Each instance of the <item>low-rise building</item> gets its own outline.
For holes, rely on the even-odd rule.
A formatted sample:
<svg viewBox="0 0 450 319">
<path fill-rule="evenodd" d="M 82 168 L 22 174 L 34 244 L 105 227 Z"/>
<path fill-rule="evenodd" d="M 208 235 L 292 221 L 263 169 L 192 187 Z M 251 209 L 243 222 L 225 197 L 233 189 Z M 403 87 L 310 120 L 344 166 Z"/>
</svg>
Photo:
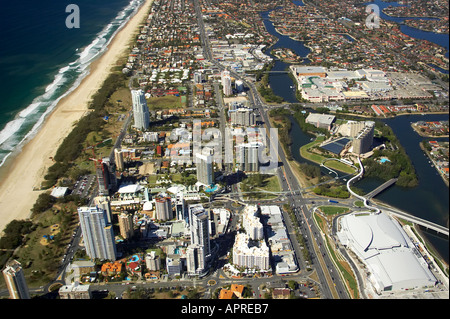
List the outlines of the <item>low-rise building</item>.
<svg viewBox="0 0 450 319">
<path fill-rule="evenodd" d="M 60 288 L 58 292 L 60 299 L 90 299 L 92 298 L 92 294 L 90 289 L 90 285 L 82 285 L 77 282 L 76 282 L 69 285 L 65 285 Z"/>
<path fill-rule="evenodd" d="M 336 117 L 333 115 L 324 114 L 310 113 L 306 119 L 306 123 L 312 124 L 318 128 L 324 128 L 328 130 L 331 130 L 332 125 L 335 121 Z"/>
</svg>

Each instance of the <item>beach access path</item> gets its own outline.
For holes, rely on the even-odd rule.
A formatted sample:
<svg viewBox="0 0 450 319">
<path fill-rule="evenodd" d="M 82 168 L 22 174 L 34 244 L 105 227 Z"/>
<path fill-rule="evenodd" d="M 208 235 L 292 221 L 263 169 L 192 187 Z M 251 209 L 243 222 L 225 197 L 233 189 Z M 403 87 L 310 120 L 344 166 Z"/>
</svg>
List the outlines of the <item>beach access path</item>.
<svg viewBox="0 0 450 319">
<path fill-rule="evenodd" d="M 60 100 L 54 111 L 48 116 L 39 132 L 23 146 L 20 152 L 11 156 L 2 168 L 2 173 L 0 179 L 0 233 L 4 231 L 5 226 L 13 220 L 26 219 L 30 217 L 30 211 L 42 191 L 32 191 L 35 187 L 39 188 L 49 167 L 53 165 L 52 157 L 56 154 L 57 149 L 64 139 L 71 131 L 74 125 L 88 110 L 88 106 L 93 94 L 97 92 L 120 58 L 130 50 L 130 45 L 139 31 L 139 25 L 144 22 L 148 15 L 153 0 L 147 0 L 137 12 L 115 36 L 104 53 L 95 61 L 91 64 L 89 73 L 75 90 L 66 97 Z"/>
</svg>

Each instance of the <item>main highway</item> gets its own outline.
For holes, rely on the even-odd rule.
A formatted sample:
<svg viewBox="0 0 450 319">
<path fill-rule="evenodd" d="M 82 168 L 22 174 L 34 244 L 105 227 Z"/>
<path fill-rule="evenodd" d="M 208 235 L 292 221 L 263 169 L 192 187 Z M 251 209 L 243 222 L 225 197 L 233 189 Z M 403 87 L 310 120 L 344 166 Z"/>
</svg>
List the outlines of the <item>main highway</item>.
<svg viewBox="0 0 450 319">
<path fill-rule="evenodd" d="M 284 216 L 286 221 L 298 224 L 308 244 L 308 249 L 312 257 L 313 264 L 322 285 L 323 292 L 325 297 L 334 299 L 341 298 L 348 298 L 345 288 L 331 259 L 328 254 L 325 243 L 318 228 L 313 219 L 312 212 L 308 209 L 307 202 L 303 197 L 302 192 L 294 192 L 294 190 L 301 189 L 301 187 L 291 168 L 290 164 L 287 160 L 285 152 L 281 144 L 278 144 L 278 155 L 282 166 L 278 171 L 283 191 L 291 191 L 288 194 L 288 199 L 294 211 L 297 220 L 291 221 L 289 216 Z M 250 92 L 249 96 L 252 104 L 258 109 L 262 117 L 268 132 L 270 131 L 271 125 L 266 111 L 254 84 L 243 80 L 246 85 L 250 88 Z M 238 76 L 236 73 L 232 76 Z"/>
<path fill-rule="evenodd" d="M 324 298 L 332 299 L 349 298 L 347 291 L 332 260 L 329 256 L 326 244 L 318 228 L 313 219 L 313 213 L 306 207 L 307 202 L 303 197 L 301 193 L 292 191 L 301 189 L 298 181 L 291 169 L 282 146 L 278 142 L 278 156 L 279 160 L 283 165 L 277 170 L 283 191 L 287 191 L 287 198 L 296 216 L 296 220 L 291 221 L 288 215 L 284 212 L 284 217 L 288 231 L 293 228 L 292 223 L 299 225 L 302 233 L 306 240 L 309 252 L 310 252 L 313 265 L 311 265 L 316 271 L 321 284 L 322 293 Z M 254 84 L 232 70 L 228 70 L 232 76 L 236 79 L 242 80 L 245 86 L 249 88 L 249 94 L 248 94 L 250 105 L 253 105 L 254 109 L 258 110 L 263 120 L 267 135 L 267 147 L 273 146 L 273 136 L 269 135 L 271 124 L 268 117 L 265 106 Z M 213 58 L 208 38 L 206 34 L 200 5 L 198 0 L 194 0 L 194 4 L 200 29 L 201 41 L 203 46 L 205 59 L 216 66 L 221 72 L 226 68 Z M 296 238 L 291 236 L 297 259 L 302 264 L 300 258 L 301 254 Z"/>
</svg>

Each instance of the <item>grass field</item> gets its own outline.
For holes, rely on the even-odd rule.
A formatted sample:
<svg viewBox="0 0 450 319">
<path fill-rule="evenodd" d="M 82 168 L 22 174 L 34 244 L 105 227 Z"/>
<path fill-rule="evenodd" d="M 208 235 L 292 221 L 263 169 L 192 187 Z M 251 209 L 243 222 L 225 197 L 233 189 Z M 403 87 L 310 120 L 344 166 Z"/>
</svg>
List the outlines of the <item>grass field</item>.
<svg viewBox="0 0 450 319">
<path fill-rule="evenodd" d="M 349 211 L 349 208 L 345 207 L 327 206 L 322 206 L 318 208 L 325 214 L 328 215 L 332 215 L 341 214 L 345 213 Z"/>
<path fill-rule="evenodd" d="M 328 158 L 318 154 L 314 154 L 308 151 L 308 150 L 317 145 L 321 143 L 325 140 L 325 136 L 318 136 L 314 141 L 305 145 L 300 148 L 300 155 L 304 158 L 313 162 L 320 164 Z M 330 161 L 326 163 L 327 167 L 346 173 L 350 174 L 354 173 L 355 170 L 349 166 L 341 162 L 335 161 Z"/>
<path fill-rule="evenodd" d="M 185 104 L 181 102 L 181 97 L 174 96 L 168 95 L 169 96 L 157 97 L 152 97 L 148 99 L 147 98 L 147 103 L 150 110 L 161 110 L 166 109 L 181 108 L 185 106 Z"/>
<path fill-rule="evenodd" d="M 50 209 L 40 214 L 34 221 L 38 226 L 34 231 L 29 234 L 25 245 L 16 251 L 16 259 L 20 261 L 23 267 L 27 283 L 29 287 L 35 287 L 46 284 L 53 279 L 56 274 L 57 268 L 61 263 L 62 257 L 66 251 L 66 246 L 72 239 L 71 235 L 77 225 L 76 210 L 75 203 L 57 204 L 62 210 Z M 54 234 L 55 238 L 44 245 L 43 236 L 48 236 Z M 53 225 L 59 225 L 59 232 L 52 232 Z"/>
<path fill-rule="evenodd" d="M 252 181 L 252 177 L 246 180 L 241 183 L 241 188 L 242 192 L 255 192 L 251 194 L 244 194 L 244 197 L 250 199 L 275 199 L 278 195 L 272 195 L 268 193 L 264 193 L 264 191 L 269 192 L 281 192 L 281 187 L 277 176 L 269 175 L 262 175 L 262 182 L 261 186 L 254 186 Z"/>
</svg>

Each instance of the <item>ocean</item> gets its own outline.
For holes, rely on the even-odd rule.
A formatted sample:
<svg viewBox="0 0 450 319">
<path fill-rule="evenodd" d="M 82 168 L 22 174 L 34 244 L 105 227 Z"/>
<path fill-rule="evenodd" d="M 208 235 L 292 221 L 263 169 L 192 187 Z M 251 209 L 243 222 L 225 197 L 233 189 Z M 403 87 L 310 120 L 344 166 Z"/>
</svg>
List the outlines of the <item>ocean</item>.
<svg viewBox="0 0 450 319">
<path fill-rule="evenodd" d="M 63 1 L 59 0 L 41 1 L 26 0 L 22 1 L 3 2 L 0 11 L 0 130 L 0 166 L 4 164 L 5 160 L 27 140 L 37 133 L 45 118 L 54 108 L 59 100 L 74 90 L 88 73 L 90 64 L 103 53 L 114 36 L 144 2 L 144 0 L 89 0 Z M 66 8 L 71 2 L 79 6 L 80 18 L 80 28 L 66 28 L 66 19 L 72 11 L 66 12 Z"/>
</svg>

